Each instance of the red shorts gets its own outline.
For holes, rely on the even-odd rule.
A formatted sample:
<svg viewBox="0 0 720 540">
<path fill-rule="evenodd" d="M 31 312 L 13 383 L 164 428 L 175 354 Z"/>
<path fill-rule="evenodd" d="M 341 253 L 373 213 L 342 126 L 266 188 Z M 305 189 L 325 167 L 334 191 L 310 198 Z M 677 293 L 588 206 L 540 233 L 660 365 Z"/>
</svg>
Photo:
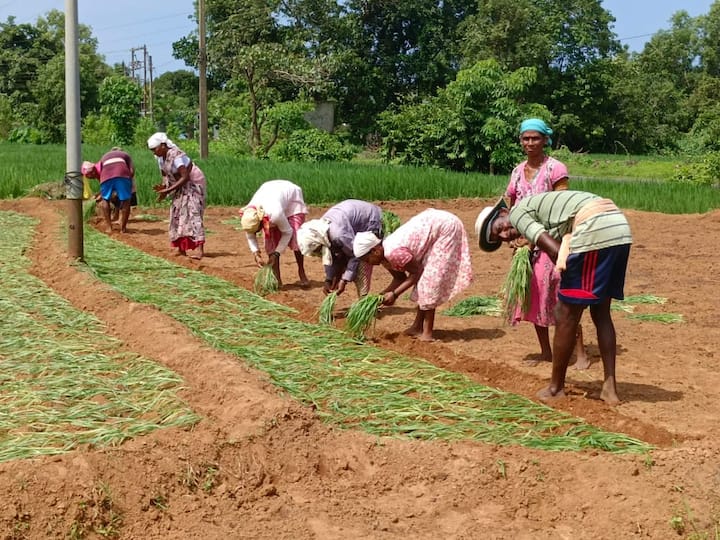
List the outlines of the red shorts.
<svg viewBox="0 0 720 540">
<path fill-rule="evenodd" d="M 276 227 L 272 227 L 268 230 L 264 231 L 264 243 L 267 254 L 275 252 L 283 233 Z M 293 251 L 300 251 L 297 242 L 296 232 L 305 221 L 305 214 L 295 214 L 287 218 L 290 225 L 293 230 L 291 238 L 288 247 Z"/>
<path fill-rule="evenodd" d="M 566 270 L 562 272 L 558 296 L 564 303 L 587 305 L 598 304 L 609 297 L 620 300 L 624 299 L 624 284 L 630 248 L 630 243 L 598 250 L 581 253 L 573 253 L 568 257 Z"/>
</svg>

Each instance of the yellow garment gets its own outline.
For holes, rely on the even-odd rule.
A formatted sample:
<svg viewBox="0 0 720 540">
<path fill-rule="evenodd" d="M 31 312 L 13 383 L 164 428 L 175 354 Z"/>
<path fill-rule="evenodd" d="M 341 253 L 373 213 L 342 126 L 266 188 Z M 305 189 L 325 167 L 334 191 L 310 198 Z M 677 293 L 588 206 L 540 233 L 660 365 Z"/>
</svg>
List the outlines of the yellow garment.
<svg viewBox="0 0 720 540">
<path fill-rule="evenodd" d="M 86 200 L 90 199 L 93 195 L 89 180 L 85 177 L 83 177 L 83 199 Z"/>
</svg>

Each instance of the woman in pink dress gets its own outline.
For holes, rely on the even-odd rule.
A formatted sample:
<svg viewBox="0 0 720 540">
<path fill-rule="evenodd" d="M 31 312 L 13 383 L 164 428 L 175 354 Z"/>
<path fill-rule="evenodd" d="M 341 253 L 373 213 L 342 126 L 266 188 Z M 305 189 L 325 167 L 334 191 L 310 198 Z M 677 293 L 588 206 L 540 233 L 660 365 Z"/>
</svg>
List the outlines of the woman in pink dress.
<svg viewBox="0 0 720 540">
<path fill-rule="evenodd" d="M 148 139 L 148 147 L 157 158 L 163 179 L 163 183 L 153 186 L 160 200 L 172 195 L 172 204 L 170 213 L 169 234 L 171 245 L 177 248 L 180 255 L 186 255 L 187 251 L 196 250 L 196 254 L 191 257 L 200 260 L 204 254 L 205 234 L 203 221 L 206 198 L 206 179 L 201 169 L 162 132 L 157 132 Z"/>
<path fill-rule="evenodd" d="M 460 219 L 450 212 L 430 208 L 413 217 L 382 241 L 373 232 L 363 232 L 356 234 L 353 246 L 355 256 L 374 265 L 381 264 L 393 273 L 404 272 L 405 278 L 394 278 L 391 284 L 384 291 L 383 305 L 392 305 L 401 294 L 412 287 L 410 299 L 418 303 L 415 320 L 406 333 L 424 341 L 432 341 L 436 308 L 466 288 L 472 282 L 472 269 L 466 232 Z"/>
<path fill-rule="evenodd" d="M 528 196 L 551 191 L 568 189 L 568 171 L 566 166 L 558 160 L 545 154 L 545 147 L 551 144 L 552 129 L 541 119 L 531 118 L 522 122 L 520 129 L 520 143 L 527 158 L 513 169 L 505 194 L 509 200 L 511 208 L 518 202 Z M 541 350 L 540 355 L 529 363 L 534 365 L 540 362 L 552 362 L 552 352 L 549 336 L 549 327 L 555 324 L 554 309 L 556 304 L 560 275 L 555 269 L 555 264 L 546 253 L 533 247 L 532 256 L 533 273 L 530 288 L 530 299 L 528 311 L 523 313 L 521 307 L 517 307 L 511 323 L 516 324 L 523 320 L 534 324 Z M 583 343 L 581 326 L 579 327 L 576 345 L 576 369 L 586 369 L 589 365 Z M 514 246 L 527 245 L 523 239 Z"/>
</svg>

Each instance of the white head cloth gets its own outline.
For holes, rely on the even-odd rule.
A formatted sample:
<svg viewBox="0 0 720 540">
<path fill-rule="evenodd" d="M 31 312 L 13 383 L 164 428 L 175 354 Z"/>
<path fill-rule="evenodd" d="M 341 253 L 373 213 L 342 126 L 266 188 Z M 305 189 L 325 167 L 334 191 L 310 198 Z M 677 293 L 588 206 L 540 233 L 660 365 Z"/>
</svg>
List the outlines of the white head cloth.
<svg viewBox="0 0 720 540">
<path fill-rule="evenodd" d="M 147 140 L 148 148 L 152 150 L 156 148 L 161 144 L 165 144 L 171 148 L 175 148 L 176 146 L 168 137 L 165 132 L 156 132 Z"/>
<path fill-rule="evenodd" d="M 356 234 L 353 243 L 353 250 L 355 257 L 360 258 L 366 255 L 374 247 L 381 243 L 381 240 L 372 232 L 369 231 L 365 232 L 360 232 Z"/>
<path fill-rule="evenodd" d="M 322 264 L 328 266 L 332 265 L 332 256 L 330 248 L 330 241 L 328 235 L 329 223 L 322 219 L 312 219 L 302 224 L 296 233 L 298 245 L 302 253 L 306 256 L 315 255 L 320 248 L 321 250 Z"/>
</svg>

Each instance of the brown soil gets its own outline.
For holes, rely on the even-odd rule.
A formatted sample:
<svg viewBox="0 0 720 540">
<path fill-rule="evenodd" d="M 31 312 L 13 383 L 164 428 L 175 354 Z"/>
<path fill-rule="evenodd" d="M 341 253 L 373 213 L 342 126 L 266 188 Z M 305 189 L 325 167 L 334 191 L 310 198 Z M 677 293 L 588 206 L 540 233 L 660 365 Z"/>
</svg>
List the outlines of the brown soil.
<svg viewBox="0 0 720 540">
<path fill-rule="evenodd" d="M 63 455 L 0 464 L 0 531 L 7 538 L 101 537 L 118 533 L 120 538 L 270 538 L 274 539 L 417 538 L 500 539 L 677 537 L 679 533 L 713 538 L 720 524 L 720 414 L 718 357 L 720 334 L 716 327 L 720 240 L 720 213 L 675 216 L 627 211 L 635 236 L 625 294 L 652 294 L 669 299 L 666 305 L 643 307 L 645 311 L 682 313 L 684 324 L 633 321 L 617 311 L 619 406 L 609 407 L 597 398 L 603 373 L 590 316 L 584 318 L 585 337 L 592 365 L 588 371 L 569 370 L 569 396 L 552 404 L 601 427 L 638 437 L 659 447 L 648 456 L 614 455 L 601 452 L 555 453 L 466 442 L 425 442 L 376 438 L 360 432 L 341 431 L 319 422 L 312 410 L 286 397 L 269 384 L 266 377 L 233 357 L 211 350 L 180 325 L 150 307 L 129 302 L 69 263 L 64 235 L 66 202 L 27 199 L 0 202 L 0 209 L 21 211 L 41 219 L 30 255 L 33 273 L 80 309 L 94 313 L 131 350 L 170 367 L 186 379 L 183 397 L 204 419 L 191 430 L 164 430 L 113 448 L 86 448 Z M 380 317 L 372 338 L 374 344 L 427 360 L 481 382 L 530 397 L 548 382 L 549 364 L 528 368 L 523 361 L 539 351 L 531 324 L 509 327 L 494 317 L 453 318 L 437 313 L 435 343 L 420 343 L 401 334 L 413 319 L 414 307 L 405 297 Z M 167 243 L 166 222 L 131 219 L 128 234 L 115 237 L 150 253 L 251 288 L 255 270 L 243 235 L 224 222 L 236 216 L 236 208 L 209 208 L 207 255 L 200 261 L 175 256 Z M 314 321 L 321 294 L 322 269 L 318 260 L 306 261 L 313 288 L 300 290 L 292 257 L 285 256 L 281 266 L 286 287 L 270 299 L 296 307 L 302 320 Z M 509 265 L 510 250 L 487 255 L 472 247 L 475 283 L 460 297 L 495 294 Z M 405 219 L 431 205 L 454 212 L 463 220 L 471 236 L 476 213 L 486 200 L 454 200 L 383 204 Z M 382 288 L 390 276 L 378 268 L 373 289 Z M 356 299 L 353 286 L 339 300 L 340 309 Z M 153 213 L 165 219 L 167 210 L 135 209 L 135 215 Z M 313 208 L 311 218 L 325 209 Z"/>
</svg>

